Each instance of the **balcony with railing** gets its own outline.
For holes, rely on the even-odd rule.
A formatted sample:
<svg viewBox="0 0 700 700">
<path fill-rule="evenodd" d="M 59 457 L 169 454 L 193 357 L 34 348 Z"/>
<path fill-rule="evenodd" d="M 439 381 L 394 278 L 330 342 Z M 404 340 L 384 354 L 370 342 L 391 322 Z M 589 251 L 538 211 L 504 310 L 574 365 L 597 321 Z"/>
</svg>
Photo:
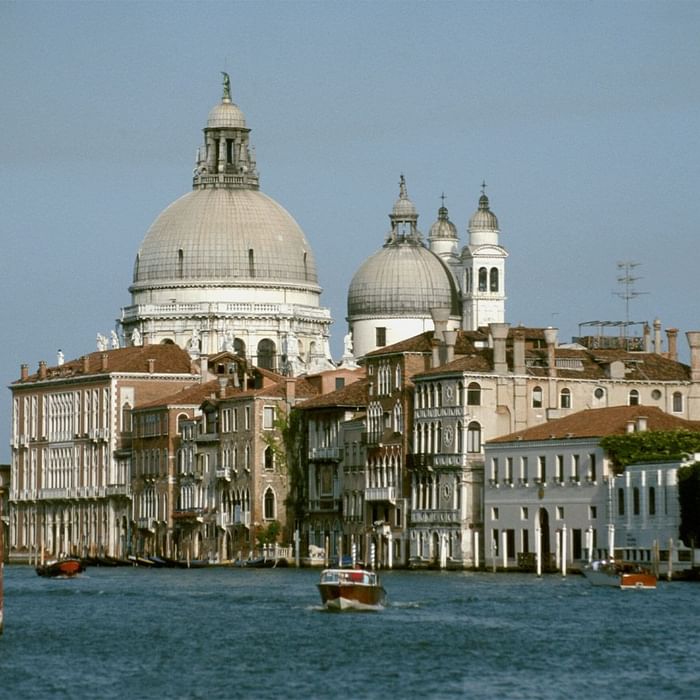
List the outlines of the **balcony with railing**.
<svg viewBox="0 0 700 700">
<path fill-rule="evenodd" d="M 339 447 L 315 447 L 309 449 L 308 459 L 312 461 L 340 461 L 343 456 L 343 448 Z"/>
<path fill-rule="evenodd" d="M 410 511 L 410 519 L 412 524 L 460 524 L 460 511 L 456 509 L 418 509 Z"/>
<path fill-rule="evenodd" d="M 366 488 L 364 494 L 364 498 L 366 502 L 387 502 L 395 504 L 397 496 L 397 490 L 395 486 L 388 486 L 386 487 L 376 487 Z"/>
<path fill-rule="evenodd" d="M 155 523 L 153 519 L 154 518 L 142 517 L 137 519 L 137 525 L 138 529 L 147 531 L 151 532 L 155 532 Z"/>
<path fill-rule="evenodd" d="M 221 468 L 217 468 L 215 473 L 217 479 L 223 479 L 221 480 L 231 481 L 232 475 L 232 471 L 230 467 L 225 467 Z"/>
<path fill-rule="evenodd" d="M 323 498 L 311 499 L 308 502 L 308 507 L 310 512 L 339 512 L 341 509 L 341 499 L 332 497 L 321 497 Z"/>
<path fill-rule="evenodd" d="M 132 493 L 130 484 L 111 484 L 106 486 L 104 490 L 106 496 L 119 496 L 130 497 Z"/>
</svg>

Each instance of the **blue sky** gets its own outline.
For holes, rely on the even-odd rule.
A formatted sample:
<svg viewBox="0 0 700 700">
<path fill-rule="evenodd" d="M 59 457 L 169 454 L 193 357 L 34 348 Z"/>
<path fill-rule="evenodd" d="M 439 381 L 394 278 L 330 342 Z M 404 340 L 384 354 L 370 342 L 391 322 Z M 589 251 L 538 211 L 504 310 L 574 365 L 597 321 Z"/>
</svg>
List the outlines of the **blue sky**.
<svg viewBox="0 0 700 700">
<path fill-rule="evenodd" d="M 359 264 L 382 245 L 402 172 L 420 216 L 419 227 L 427 236 L 444 191 L 450 216 L 466 243 L 466 223 L 476 207 L 483 179 L 508 252 L 506 321 L 517 324 L 558 326 L 563 341 L 576 334 L 580 321 L 625 319 L 616 262 L 635 261 L 639 296 L 630 302 L 631 320 L 661 319 L 664 328 L 700 329 L 697 301 L 700 91 L 700 4 L 693 2 L 289 2 L 0 2 L 0 219 L 3 341 L 0 352 L 0 375 L 6 387 L 19 376 L 20 364 L 54 363 L 58 347 L 69 359 L 95 350 L 96 333 L 108 333 L 128 299 L 133 261 L 145 232 L 162 209 L 190 189 L 194 156 L 209 109 L 221 98 L 220 71 L 230 72 L 233 98 L 245 114 L 256 150 L 262 189 L 288 209 L 303 228 L 315 252 L 323 296 L 335 319 L 332 350 L 341 355 L 347 287 Z M 0 461 L 9 461 L 10 392 L 0 404 Z"/>
</svg>

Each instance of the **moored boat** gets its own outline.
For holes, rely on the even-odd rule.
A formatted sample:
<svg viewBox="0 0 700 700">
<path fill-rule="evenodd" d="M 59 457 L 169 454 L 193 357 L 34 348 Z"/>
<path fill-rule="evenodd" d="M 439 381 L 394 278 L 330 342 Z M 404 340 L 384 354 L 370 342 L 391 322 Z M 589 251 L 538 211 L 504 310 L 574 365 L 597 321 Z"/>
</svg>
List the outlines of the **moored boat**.
<svg viewBox="0 0 700 700">
<path fill-rule="evenodd" d="M 375 572 L 357 568 L 355 569 L 327 569 L 322 571 L 318 587 L 323 605 L 330 610 L 381 610 L 386 597 L 386 593 Z"/>
<path fill-rule="evenodd" d="M 64 559 L 49 561 L 44 564 L 36 565 L 36 571 L 37 575 L 45 577 L 55 577 L 70 578 L 86 570 L 80 559 L 74 558 L 66 558 Z"/>
<path fill-rule="evenodd" d="M 654 574 L 639 567 L 626 566 L 612 559 L 594 560 L 582 569 L 583 574 L 594 586 L 602 586 L 617 587 L 623 589 L 656 589 L 657 579 Z"/>
</svg>

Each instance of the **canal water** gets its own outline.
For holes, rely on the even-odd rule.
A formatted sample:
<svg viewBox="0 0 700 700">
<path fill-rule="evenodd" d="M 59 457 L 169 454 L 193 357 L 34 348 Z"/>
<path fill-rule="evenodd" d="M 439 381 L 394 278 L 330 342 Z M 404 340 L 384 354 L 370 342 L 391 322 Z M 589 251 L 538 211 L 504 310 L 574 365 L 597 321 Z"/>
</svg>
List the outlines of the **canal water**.
<svg viewBox="0 0 700 700">
<path fill-rule="evenodd" d="M 321 610 L 315 584 L 319 571 L 308 569 L 249 570 L 232 568 L 189 569 L 90 568 L 76 580 L 43 579 L 29 566 L 5 566 L 5 632 L 0 638 L 0 698 L 377 698 L 616 698 L 697 698 L 700 691 L 697 652 L 700 635 L 700 583 L 660 583 L 657 591 L 624 591 L 591 587 L 582 577 L 442 572 L 384 572 L 383 581 L 389 597 L 386 609 L 378 613 L 328 613 Z"/>
</svg>

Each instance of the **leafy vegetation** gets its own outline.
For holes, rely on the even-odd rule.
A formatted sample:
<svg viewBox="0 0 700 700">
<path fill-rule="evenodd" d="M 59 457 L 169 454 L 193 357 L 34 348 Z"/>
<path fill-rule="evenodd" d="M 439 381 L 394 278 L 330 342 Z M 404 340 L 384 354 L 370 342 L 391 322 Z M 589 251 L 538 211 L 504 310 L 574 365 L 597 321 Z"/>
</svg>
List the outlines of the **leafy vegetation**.
<svg viewBox="0 0 700 700">
<path fill-rule="evenodd" d="M 273 544 L 277 542 L 281 529 L 281 525 L 277 520 L 273 520 L 263 529 L 258 532 L 257 535 L 258 544 L 261 546 L 268 544 Z"/>
<path fill-rule="evenodd" d="M 700 452 L 700 432 L 693 432 L 685 430 L 673 431 L 644 431 L 628 433 L 621 435 L 610 435 L 601 439 L 601 446 L 605 449 L 618 473 L 630 464 L 641 462 L 681 459 L 685 454 Z"/>
</svg>

